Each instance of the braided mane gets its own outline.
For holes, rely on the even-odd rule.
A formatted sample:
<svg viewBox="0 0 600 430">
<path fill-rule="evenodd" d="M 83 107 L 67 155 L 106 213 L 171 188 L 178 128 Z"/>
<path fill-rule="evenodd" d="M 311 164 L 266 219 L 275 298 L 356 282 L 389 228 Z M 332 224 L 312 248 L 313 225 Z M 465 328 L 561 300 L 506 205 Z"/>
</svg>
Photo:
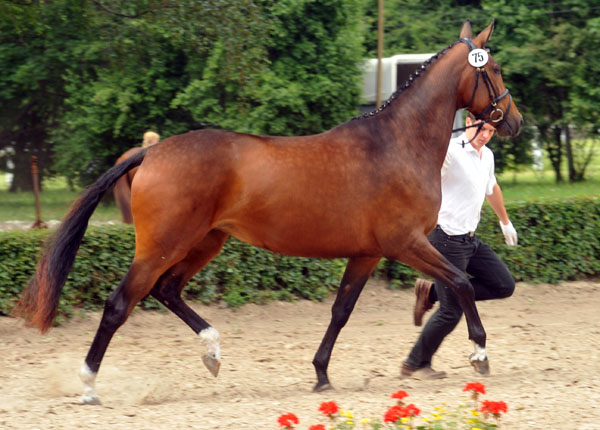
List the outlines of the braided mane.
<svg viewBox="0 0 600 430">
<path fill-rule="evenodd" d="M 411 74 L 404 84 L 397 88 L 397 89 L 387 100 L 383 102 L 381 106 L 372 111 L 353 118 L 352 120 L 371 117 L 376 115 L 385 109 L 407 89 L 412 85 L 415 80 L 419 77 L 434 63 L 449 50 L 457 44 L 460 43 L 460 40 L 454 42 L 431 57 L 427 60 Z"/>
</svg>

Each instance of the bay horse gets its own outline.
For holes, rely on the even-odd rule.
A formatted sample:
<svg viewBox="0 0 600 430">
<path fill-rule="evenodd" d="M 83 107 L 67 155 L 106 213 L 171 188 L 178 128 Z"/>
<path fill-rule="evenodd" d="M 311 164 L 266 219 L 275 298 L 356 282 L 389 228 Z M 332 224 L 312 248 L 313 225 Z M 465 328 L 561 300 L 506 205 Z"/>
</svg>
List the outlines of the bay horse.
<svg viewBox="0 0 600 430">
<path fill-rule="evenodd" d="M 84 386 L 83 403 L 100 402 L 94 386 L 97 373 L 110 340 L 138 302 L 150 293 L 191 327 L 205 345 L 204 364 L 216 377 L 221 359 L 218 331 L 193 311 L 180 297 L 188 280 L 218 254 L 229 235 L 270 251 L 293 256 L 349 259 L 332 310 L 331 320 L 313 360 L 317 378 L 315 391 L 331 388 L 327 370 L 335 341 L 347 321 L 364 286 L 382 257 L 402 262 L 448 285 L 458 295 L 476 351 L 468 360 L 487 363 L 486 334 L 476 308 L 473 289 L 466 275 L 447 261 L 426 239 L 436 224 L 441 198 L 441 168 L 446 154 L 456 110 L 465 107 L 479 119 L 495 126 L 500 137 L 516 136 L 524 121 L 504 84 L 498 63 L 490 56 L 486 64 L 472 65 L 468 57 L 473 53 L 481 56 L 494 28 L 494 21 L 473 39 L 470 22 L 463 23 L 459 39 L 424 63 L 394 95 L 375 111 L 317 135 L 290 137 L 259 136 L 220 130 L 200 130 L 174 136 L 137 153 L 110 169 L 77 199 L 54 235 L 16 309 L 44 333 L 53 324 L 61 292 L 90 218 L 101 197 L 120 176 L 139 166 L 132 184 L 131 200 L 136 237 L 136 253 L 126 275 L 106 302 L 101 321 L 80 373 Z"/>
<path fill-rule="evenodd" d="M 126 224 L 133 224 L 133 217 L 131 209 L 131 185 L 136 172 L 138 168 L 134 168 L 119 178 L 114 185 L 113 192 L 115 202 L 121 213 L 122 222 Z M 159 142 L 160 136 L 156 133 L 152 131 L 146 131 L 143 136 L 143 142 L 141 147 L 134 147 L 129 149 L 116 160 L 115 165 L 120 163 L 131 156 L 142 151 L 142 149 L 155 144 Z"/>
</svg>

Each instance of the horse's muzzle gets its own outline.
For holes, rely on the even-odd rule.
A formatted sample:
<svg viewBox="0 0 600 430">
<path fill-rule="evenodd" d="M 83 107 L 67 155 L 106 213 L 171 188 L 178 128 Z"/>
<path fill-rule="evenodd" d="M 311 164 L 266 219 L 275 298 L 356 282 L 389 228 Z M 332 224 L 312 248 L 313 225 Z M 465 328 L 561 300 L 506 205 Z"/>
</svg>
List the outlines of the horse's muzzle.
<svg viewBox="0 0 600 430">
<path fill-rule="evenodd" d="M 498 125 L 497 130 L 499 136 L 504 137 L 516 137 L 520 132 L 524 122 L 522 115 L 518 114 L 516 115 L 510 115 L 509 117 L 505 117 L 502 122 Z"/>
</svg>

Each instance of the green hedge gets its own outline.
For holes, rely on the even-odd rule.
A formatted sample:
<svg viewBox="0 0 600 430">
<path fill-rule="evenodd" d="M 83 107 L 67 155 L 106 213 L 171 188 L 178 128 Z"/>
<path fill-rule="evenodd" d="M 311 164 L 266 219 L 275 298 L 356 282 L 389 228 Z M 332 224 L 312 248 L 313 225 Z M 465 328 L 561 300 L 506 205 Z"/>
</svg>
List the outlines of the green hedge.
<svg viewBox="0 0 600 430">
<path fill-rule="evenodd" d="M 522 202 L 507 205 L 510 217 L 519 234 L 519 246 L 513 249 L 506 246 L 495 216 L 486 204 L 477 234 L 492 246 L 506 263 L 518 281 L 543 282 L 557 282 L 600 274 L 600 198 L 593 197 L 567 199 L 539 202 Z M 185 290 L 186 298 L 204 303 L 222 301 L 233 307 L 249 302 L 261 303 L 270 300 L 290 300 L 296 296 L 319 301 L 339 285 L 346 261 L 284 257 L 245 244 L 230 238 L 221 253 L 203 270 L 192 279 Z M 132 259 L 134 248 L 134 232 L 130 226 L 106 226 L 88 228 L 61 298 L 61 313 L 71 314 L 73 308 L 98 309 L 123 276 Z M 49 231 L 15 231 L 0 233 L 0 313 L 8 313 L 33 272 L 41 244 L 49 235 Z M 399 263 L 382 260 L 375 275 L 392 280 L 394 285 L 411 285 L 417 272 Z M 152 299 L 146 299 L 142 305 L 148 309 L 160 306 Z"/>
</svg>

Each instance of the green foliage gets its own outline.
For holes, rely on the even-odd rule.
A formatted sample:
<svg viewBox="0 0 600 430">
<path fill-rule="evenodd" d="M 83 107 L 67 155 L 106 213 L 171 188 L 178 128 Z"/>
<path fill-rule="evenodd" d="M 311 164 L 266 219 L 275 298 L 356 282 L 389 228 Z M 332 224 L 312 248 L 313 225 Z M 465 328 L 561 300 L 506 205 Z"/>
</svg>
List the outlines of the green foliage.
<svg viewBox="0 0 600 430">
<path fill-rule="evenodd" d="M 533 128 L 529 127 L 523 127 L 520 133 L 517 137 L 509 138 L 501 138 L 496 136 L 489 142 L 488 147 L 494 152 L 495 166 L 495 173 L 500 174 L 506 171 L 516 171 L 521 170 L 532 165 L 533 160 L 532 153 L 532 147 L 531 143 L 534 138 Z"/>
<path fill-rule="evenodd" d="M 220 42 L 216 44 L 207 59 L 201 78 L 194 78 L 186 88 L 173 100 L 173 105 L 189 110 L 196 120 L 217 123 L 223 127 L 238 131 L 274 135 L 297 135 L 321 132 L 349 119 L 356 114 L 360 93 L 361 72 L 359 66 L 362 59 L 361 2 L 357 0 L 339 0 L 317 1 L 313 0 L 291 1 L 264 1 L 264 15 L 269 17 L 267 33 L 262 45 L 265 50 L 264 60 L 268 65 L 252 76 L 242 86 L 230 81 L 222 71 L 224 65 L 230 61 Z"/>
<path fill-rule="evenodd" d="M 358 0 L 328 0 L 324 1 L 306 0 L 273 1 L 268 12 L 274 19 L 270 40 L 267 46 L 271 67 L 263 73 L 257 109 L 251 113 L 252 121 L 260 121 L 260 132 L 268 134 L 304 134 L 321 132 L 347 120 L 358 113 L 357 109 L 361 91 L 360 86 L 362 79 L 360 64 L 363 58 L 361 17 L 362 13 L 362 2 Z"/>
<path fill-rule="evenodd" d="M 0 2 L 0 167 L 4 170 L 11 170 L 8 160 L 14 163 L 15 175 L 11 190 L 33 189 L 29 167 L 32 154 L 38 157 L 42 176 L 51 164 L 50 131 L 57 125 L 57 118 L 61 115 L 64 96 L 64 85 L 63 74 L 77 61 L 72 50 L 81 38 L 88 34 L 87 19 L 78 2 L 54 2 L 46 7 L 41 7 L 38 3 Z"/>
<path fill-rule="evenodd" d="M 404 53 L 436 53 L 458 39 L 461 26 L 465 19 L 471 19 L 474 31 L 481 30 L 488 25 L 492 17 L 481 13 L 474 13 L 480 9 L 481 1 L 465 2 L 453 0 L 386 0 L 384 4 L 384 57 Z M 365 17 L 365 21 L 368 26 L 366 45 L 370 57 L 376 57 L 377 47 L 377 34 L 378 0 L 369 0 Z"/>
<path fill-rule="evenodd" d="M 151 128 L 165 138 L 211 122 L 231 130 L 264 134 L 305 134 L 323 131 L 356 115 L 359 102 L 362 52 L 361 0 L 291 1 L 214 0 L 165 2 L 161 0 L 106 0 L 99 2 L 57 0 L 52 2 L 0 2 L 0 21 L 0 122 L 0 168 L 10 171 L 8 160 L 16 162 L 15 177 L 28 185 L 12 189 L 30 189 L 29 159 L 32 154 L 39 155 L 42 175 L 65 175 L 71 184 L 87 185 L 108 168 L 125 150 L 138 145 L 144 132 Z"/>
<path fill-rule="evenodd" d="M 591 150 L 578 151 L 564 135 L 574 127 L 578 135 L 599 138 L 600 124 L 597 107 L 600 100 L 598 89 L 600 82 L 599 44 L 589 42 L 598 39 L 600 30 L 595 1 L 562 0 L 548 3 L 525 4 L 517 0 L 502 1 L 485 1 L 483 6 L 489 13 L 503 18 L 494 35 L 494 40 L 501 41 L 496 57 L 503 66 L 503 75 L 525 117 L 526 124 L 536 126 L 554 167 L 557 181 L 562 180 L 561 166 L 563 156 L 568 159 L 568 177 L 571 182 L 583 180 L 587 165 L 584 160 L 593 154 Z"/>
<path fill-rule="evenodd" d="M 34 272 L 40 247 L 42 243 L 47 236 L 47 232 L 43 231 L 17 231 L 9 233 L 0 233 L 0 307 L 0 314 L 7 314 L 17 302 L 19 294 L 26 285 Z"/>
<path fill-rule="evenodd" d="M 74 49 L 87 60 L 73 65 L 65 72 L 66 111 L 60 123 L 53 130 L 52 134 L 57 142 L 53 149 L 57 155 L 56 169 L 62 174 L 83 184 L 88 184 L 111 165 L 123 151 L 139 144 L 142 134 L 149 129 L 156 130 L 163 138 L 194 128 L 194 120 L 189 110 L 172 102 L 181 91 L 190 92 L 187 86 L 206 66 L 208 57 L 221 56 L 214 85 L 225 83 L 232 88 L 252 85 L 248 79 L 265 62 L 258 56 L 263 55 L 261 25 L 263 21 L 257 6 L 245 0 L 212 0 L 200 3 L 189 1 L 177 2 L 167 7 L 161 2 L 133 1 L 128 6 L 118 2 L 110 7 L 110 14 L 91 12 L 94 37 L 85 37 Z M 199 121 L 204 122 L 211 119 L 202 115 Z"/>
</svg>

